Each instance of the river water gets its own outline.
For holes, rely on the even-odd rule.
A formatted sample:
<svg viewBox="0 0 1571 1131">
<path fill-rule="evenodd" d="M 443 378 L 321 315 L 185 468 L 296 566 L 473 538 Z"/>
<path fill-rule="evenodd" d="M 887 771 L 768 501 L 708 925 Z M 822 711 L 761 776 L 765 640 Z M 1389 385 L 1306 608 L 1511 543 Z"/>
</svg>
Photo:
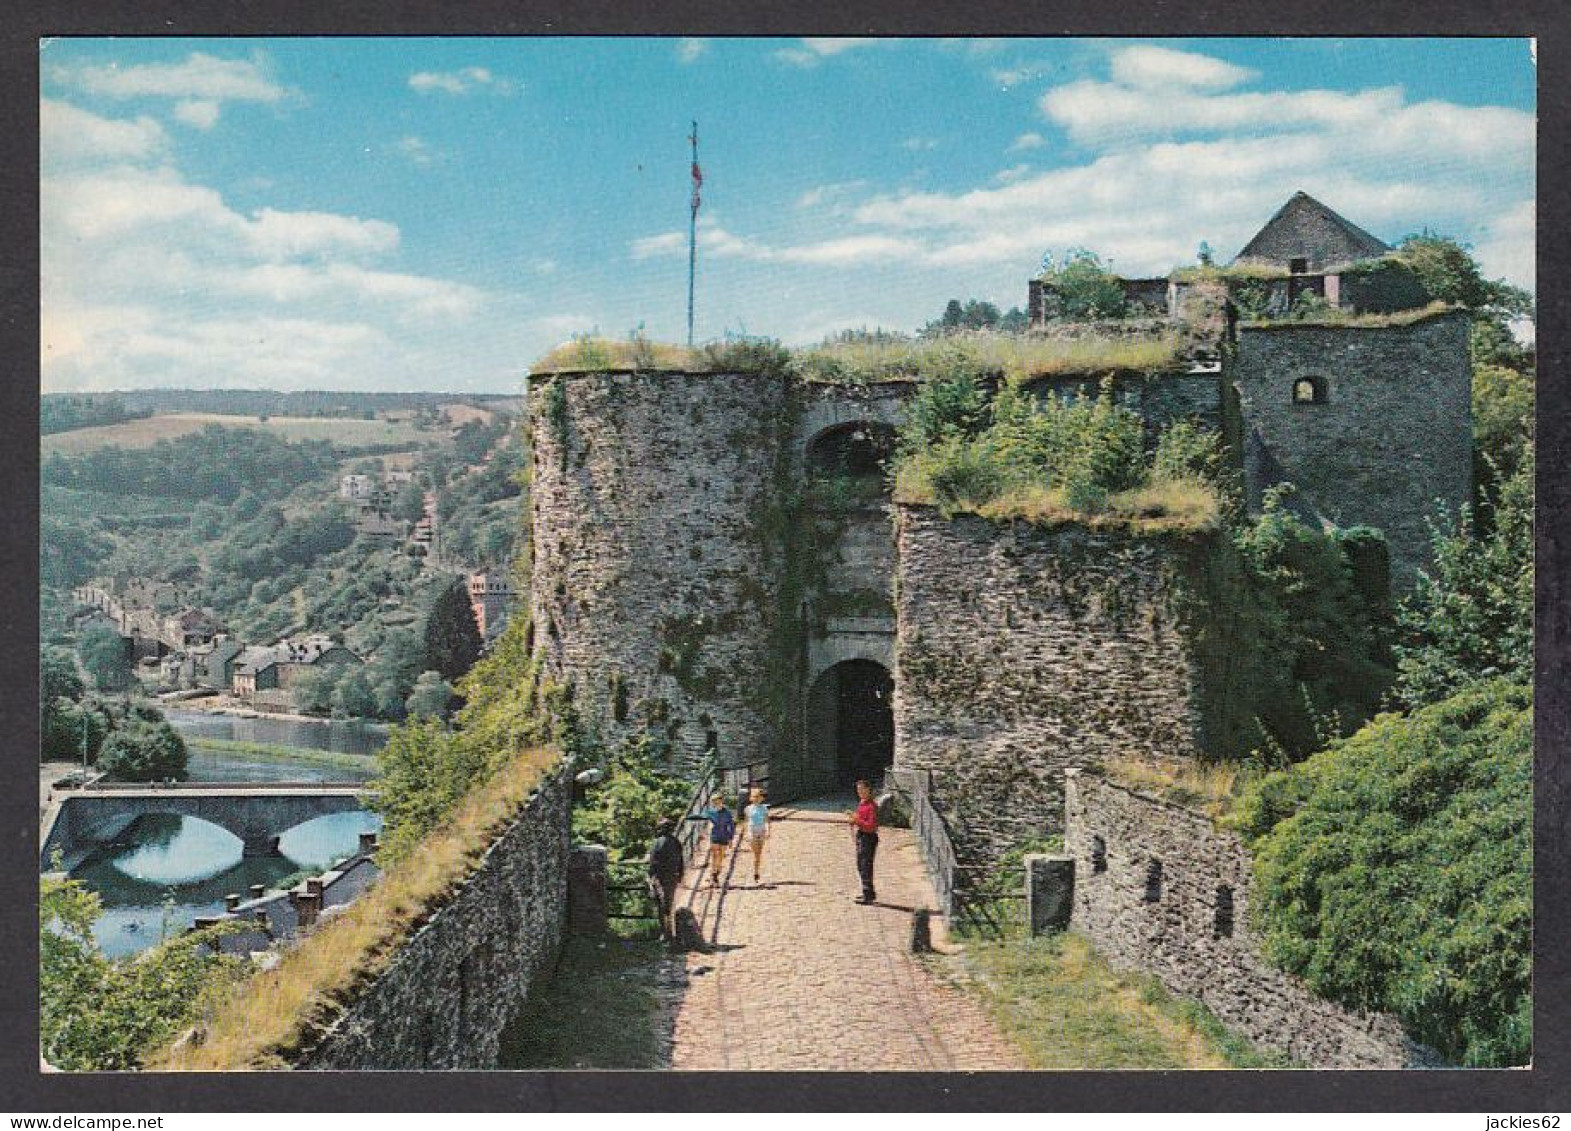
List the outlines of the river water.
<svg viewBox="0 0 1571 1131">
<path fill-rule="evenodd" d="M 245 718 L 232 715 L 180 709 L 162 709 L 167 721 L 186 738 L 206 738 L 319 750 L 350 754 L 372 755 L 386 743 L 388 729 L 384 725 L 359 721 L 315 719 Z"/>
<path fill-rule="evenodd" d="M 226 830 L 202 820 L 170 814 L 146 815 L 130 825 L 114 845 L 104 847 L 71 871 L 101 897 L 103 912 L 93 932 L 103 952 L 114 957 L 135 953 L 187 928 L 195 917 L 221 913 L 226 893 L 246 895 L 250 884 L 278 885 L 278 881 L 304 870 L 318 872 L 355 851 L 360 832 L 380 829 L 381 817 L 364 810 L 323 816 L 289 829 L 280 840 L 280 856 L 243 858 L 241 841 Z M 190 780 L 234 782 L 362 782 L 374 774 L 374 754 L 386 741 L 385 726 L 324 720 L 247 719 L 187 710 L 165 710 L 165 717 L 183 736 L 294 747 L 300 756 L 192 749 L 188 765 Z M 324 750 L 338 756 L 323 760 Z"/>
</svg>

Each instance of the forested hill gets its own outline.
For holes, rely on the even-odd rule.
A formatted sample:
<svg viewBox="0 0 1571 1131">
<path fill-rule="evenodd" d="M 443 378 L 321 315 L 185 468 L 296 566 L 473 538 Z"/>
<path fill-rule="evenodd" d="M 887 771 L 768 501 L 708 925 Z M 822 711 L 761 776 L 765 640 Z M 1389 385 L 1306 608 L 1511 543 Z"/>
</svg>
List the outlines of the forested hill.
<svg viewBox="0 0 1571 1131">
<path fill-rule="evenodd" d="M 516 395 L 489 393 L 314 391 L 287 391 L 256 389 L 145 389 L 86 396 L 75 394 L 45 394 L 41 400 L 44 421 L 76 419 L 72 407 L 84 404 L 114 404 L 125 415 L 98 419 L 85 417 L 81 423 L 66 423 L 63 427 L 79 427 L 152 414 L 184 412 L 244 415 L 354 417 L 392 412 L 429 410 L 457 402 L 506 411 L 519 399 Z M 64 429 L 55 426 L 42 429 L 46 433 Z"/>
</svg>

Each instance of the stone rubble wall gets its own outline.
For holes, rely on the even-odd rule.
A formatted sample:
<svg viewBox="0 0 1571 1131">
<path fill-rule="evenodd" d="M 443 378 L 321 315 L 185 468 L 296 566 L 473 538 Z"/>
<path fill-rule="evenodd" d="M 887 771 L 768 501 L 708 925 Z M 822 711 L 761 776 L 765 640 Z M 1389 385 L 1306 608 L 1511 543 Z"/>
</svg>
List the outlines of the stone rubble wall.
<svg viewBox="0 0 1571 1131">
<path fill-rule="evenodd" d="M 581 721 L 610 742 L 651 731 L 671 740 L 680 768 L 690 771 L 700 764 L 712 740 L 725 766 L 767 757 L 773 736 L 756 703 L 764 678 L 778 581 L 759 534 L 759 521 L 774 498 L 779 461 L 788 467 L 792 401 L 784 378 L 720 373 L 564 373 L 531 381 L 528 397 L 533 460 L 531 609 L 537 647 L 543 648 L 548 678 L 573 684 Z"/>
<path fill-rule="evenodd" d="M 1226 1025 L 1263 1048 L 1278 1050 L 1307 1067 L 1364 1069 L 1432 1066 L 1433 1055 L 1408 1039 L 1395 1019 L 1385 1014 L 1358 1014 L 1317 996 L 1294 977 L 1265 963 L 1249 921 L 1251 901 L 1251 859 L 1238 836 L 1218 828 L 1203 814 L 1143 794 L 1091 774 L 1071 770 L 1067 777 L 1065 852 L 1074 858 L 1073 928 L 1086 936 L 1115 969 L 1150 972 L 1171 992 L 1199 1000 Z M 1225 902 L 1231 896 L 1231 934 L 1219 932 L 1218 905 Z M 1153 867 L 1161 869 L 1158 887 L 1151 886 Z"/>
<path fill-rule="evenodd" d="M 1249 507 L 1258 510 L 1264 489 L 1282 480 L 1293 483 L 1306 503 L 1339 526 L 1370 525 L 1384 531 L 1391 551 L 1393 582 L 1399 589 L 1410 584 L 1432 557 L 1428 521 L 1447 508 L 1453 517 L 1470 503 L 1472 490 L 1471 389 L 1467 315 L 1451 312 L 1404 325 L 1381 327 L 1296 325 L 1242 326 L 1230 372 L 1238 390 L 1245 435 L 1245 488 Z M 1293 387 L 1303 377 L 1325 382 L 1326 404 L 1293 403 Z"/>
<path fill-rule="evenodd" d="M 495 840 L 454 896 L 406 941 L 389 966 L 364 988 L 327 1033 L 302 1056 L 297 1068 L 333 1070 L 481 1069 L 495 1067 L 502 1029 L 523 1004 L 533 983 L 549 970 L 560 950 L 566 916 L 571 776 L 565 768 L 550 773 L 507 830 Z"/>
<path fill-rule="evenodd" d="M 897 673 L 894 703 L 897 769 L 933 771 L 933 801 L 949 822 L 964 864 L 987 865 L 1011 848 L 1062 830 L 1064 770 L 1115 756 L 1168 762 L 1196 757 L 1203 742 L 1198 670 L 1186 632 L 1174 611 L 1175 546 L 1169 539 L 1065 525 L 1052 530 L 961 515 L 946 520 L 933 506 L 898 506 Z"/>
</svg>

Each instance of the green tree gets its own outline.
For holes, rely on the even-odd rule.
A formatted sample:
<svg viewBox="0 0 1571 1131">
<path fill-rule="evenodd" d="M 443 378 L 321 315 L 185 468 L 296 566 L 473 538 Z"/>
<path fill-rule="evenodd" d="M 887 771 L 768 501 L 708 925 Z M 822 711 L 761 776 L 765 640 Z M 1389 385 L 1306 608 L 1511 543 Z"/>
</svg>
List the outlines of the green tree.
<svg viewBox="0 0 1571 1131">
<path fill-rule="evenodd" d="M 411 481 L 404 484 L 393 497 L 390 507 L 390 513 L 396 519 L 409 523 L 417 522 L 424 515 L 424 492 L 418 483 Z"/>
<path fill-rule="evenodd" d="M 78 644 L 78 652 L 83 666 L 99 691 L 118 692 L 128 689 L 134 680 L 129 643 L 107 624 L 97 622 L 92 624 L 81 633 Z"/>
<path fill-rule="evenodd" d="M 1397 614 L 1401 632 L 1396 650 L 1399 671 L 1398 696 L 1410 706 L 1434 702 L 1471 683 L 1499 676 L 1529 682 L 1533 671 L 1534 553 L 1533 522 L 1533 449 L 1528 447 L 1518 468 L 1493 497 L 1482 504 L 1490 519 L 1488 532 L 1478 532 L 1469 514 L 1460 515 L 1452 532 L 1435 531 L 1434 563 Z"/>
<path fill-rule="evenodd" d="M 408 716 L 415 719 L 428 718 L 440 719 L 446 715 L 448 706 L 453 696 L 453 688 L 438 672 L 427 670 L 418 677 L 405 703 L 405 710 Z"/>
<path fill-rule="evenodd" d="M 602 779 L 589 793 L 585 803 L 572 814 L 575 838 L 607 847 L 614 860 L 637 859 L 646 853 L 660 819 L 681 817 L 692 789 L 691 782 L 661 767 L 668 752 L 659 741 L 643 734 L 623 745 L 607 759 Z"/>
<path fill-rule="evenodd" d="M 331 694 L 331 708 L 334 717 L 353 718 L 370 717 L 376 713 L 377 701 L 372 688 L 362 665 L 345 665 L 342 675 L 336 682 Z"/>
<path fill-rule="evenodd" d="M 464 580 L 457 578 L 438 593 L 427 616 L 424 637 L 424 668 L 438 672 L 444 679 L 453 680 L 465 674 L 480 656 L 483 644 Z"/>
<path fill-rule="evenodd" d="M 100 752 L 99 765 L 111 777 L 124 781 L 145 781 L 184 780 L 187 775 L 188 754 L 184 739 L 166 722 L 156 723 L 138 722 L 115 730 L 105 739 Z"/>
<path fill-rule="evenodd" d="M 44 648 L 41 658 L 41 700 L 47 703 L 62 697 L 71 700 L 79 700 L 85 695 L 85 687 L 78 673 L 75 658 L 69 649 L 56 646 Z"/>
<path fill-rule="evenodd" d="M 52 1067 L 67 1071 L 116 1071 L 138 1068 L 143 1058 L 197 1017 L 206 1001 L 249 969 L 242 959 L 211 953 L 212 937 L 227 927 L 180 936 L 130 960 L 111 961 L 96 947 L 91 930 L 102 909 L 98 896 L 76 880 L 48 875 L 41 880 L 39 934 L 40 1052 Z"/>
<path fill-rule="evenodd" d="M 62 696 L 45 701 L 42 721 L 41 760 L 46 761 L 79 763 L 82 758 L 84 736 L 86 740 L 87 759 L 90 764 L 97 762 L 101 747 L 110 730 L 109 720 L 99 705 L 92 701 L 78 701 Z"/>
<path fill-rule="evenodd" d="M 1062 264 L 1050 280 L 1060 297 L 1060 311 L 1066 317 L 1074 319 L 1103 319 L 1123 317 L 1128 306 L 1120 279 L 1105 267 L 1096 253 L 1086 249 L 1073 249 L 1066 256 Z"/>
<path fill-rule="evenodd" d="M 1479 684 L 1409 715 L 1385 715 L 1286 772 L 1269 775 L 1245 792 L 1235 819 L 1254 853 L 1254 907 L 1265 956 L 1325 996 L 1354 1008 L 1395 1012 L 1410 1033 L 1457 1063 L 1473 1067 L 1523 1065 L 1531 1058 L 1532 914 L 1532 713 L 1530 688 L 1502 680 Z"/>
<path fill-rule="evenodd" d="M 291 699 L 299 713 L 311 715 L 325 715 L 331 712 L 333 704 L 333 694 L 341 673 L 339 665 L 314 664 L 295 674 L 290 689 Z"/>
</svg>

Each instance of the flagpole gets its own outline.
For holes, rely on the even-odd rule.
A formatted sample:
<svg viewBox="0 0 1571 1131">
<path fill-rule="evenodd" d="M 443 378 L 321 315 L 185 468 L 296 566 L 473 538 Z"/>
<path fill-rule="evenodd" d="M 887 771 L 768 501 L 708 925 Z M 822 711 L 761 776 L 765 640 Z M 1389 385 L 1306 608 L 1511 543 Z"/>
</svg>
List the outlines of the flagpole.
<svg viewBox="0 0 1571 1131">
<path fill-rule="evenodd" d="M 693 188 L 690 211 L 689 268 L 687 314 L 687 344 L 690 349 L 694 343 L 694 282 L 696 266 L 696 218 L 700 203 L 699 188 L 701 182 L 698 161 L 698 126 L 694 119 L 691 133 Z"/>
</svg>

